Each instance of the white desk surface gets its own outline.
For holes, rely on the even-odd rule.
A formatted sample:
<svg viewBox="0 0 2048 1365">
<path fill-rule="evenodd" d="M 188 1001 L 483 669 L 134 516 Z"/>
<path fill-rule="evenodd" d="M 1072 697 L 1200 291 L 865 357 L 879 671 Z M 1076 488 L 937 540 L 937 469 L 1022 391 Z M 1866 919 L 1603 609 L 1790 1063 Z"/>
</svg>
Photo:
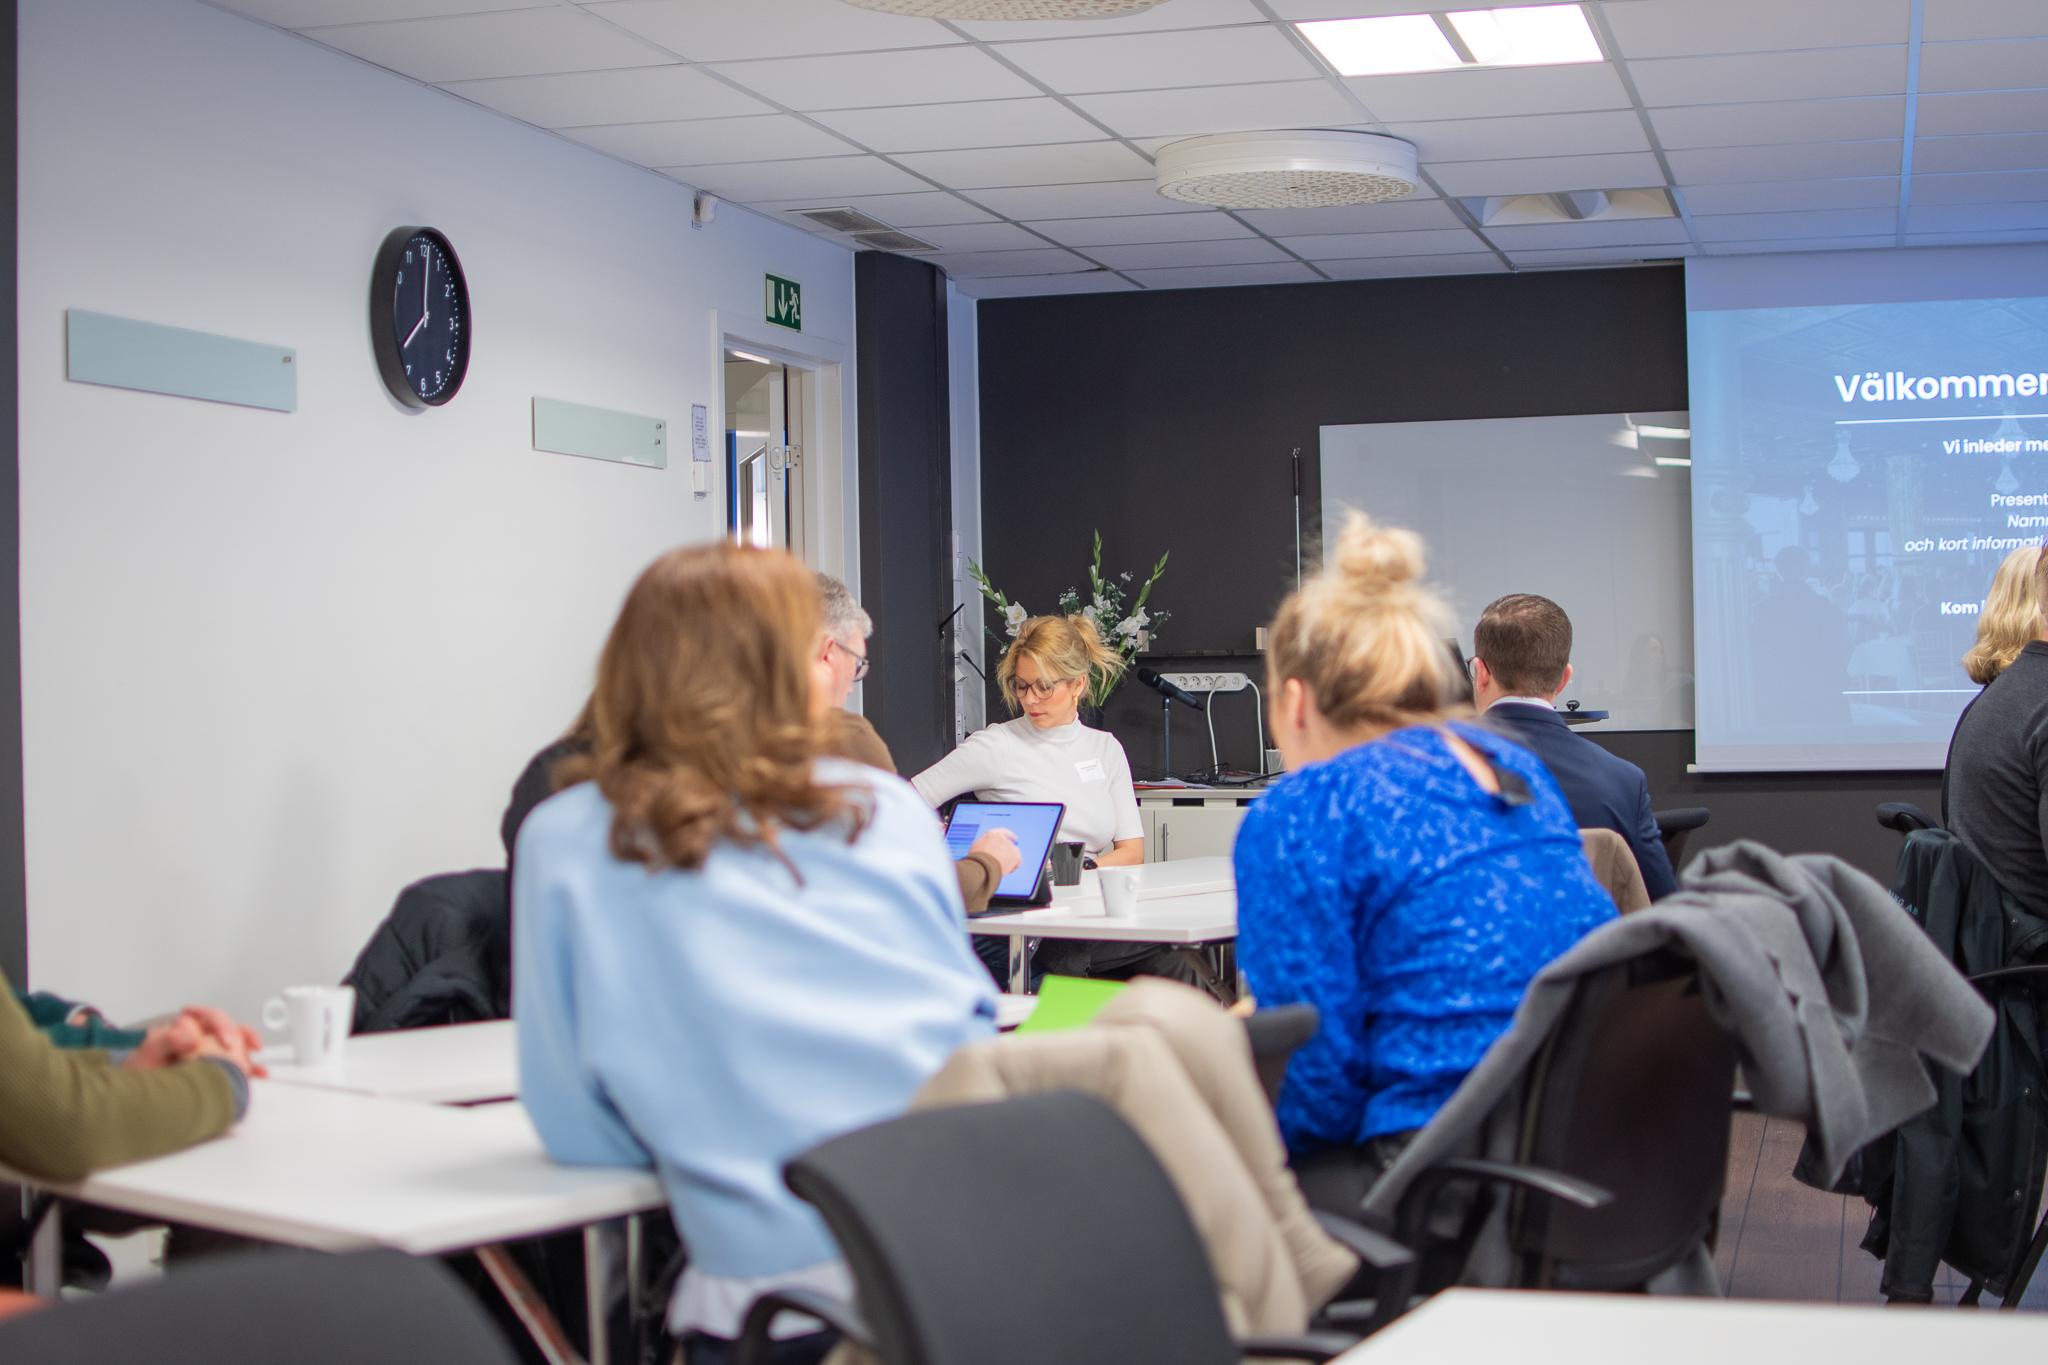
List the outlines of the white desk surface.
<svg viewBox="0 0 2048 1365">
<path fill-rule="evenodd" d="M 327 1252 L 386 1246 L 417 1255 L 440 1254 L 593 1223 L 663 1206 L 664 1193 L 652 1170 L 561 1166 L 547 1156 L 521 1105 L 454 1108 L 260 1080 L 252 1083 L 250 1113 L 230 1134 L 182 1152 L 101 1172 L 76 1185 L 37 1184 L 94 1205 Z"/>
<path fill-rule="evenodd" d="M 1227 856 L 1209 856 L 1138 865 L 1138 898 L 1143 901 L 1199 894 L 1234 892 L 1235 884 L 1233 860 Z M 1081 884 L 1074 886 L 1054 886 L 1053 891 L 1053 909 L 1068 904 L 1096 904 L 1100 899 L 1098 876 L 1093 871 L 1084 873 Z"/>
<path fill-rule="evenodd" d="M 1236 938 L 1236 897 L 1233 891 L 1176 895 L 1141 900 L 1133 917 L 1110 917 L 1101 913 L 1099 900 L 976 918 L 968 922 L 969 931 L 977 935 L 1177 944 L 1196 944 Z"/>
<path fill-rule="evenodd" d="M 304 1068 L 292 1064 L 290 1047 L 268 1049 L 259 1057 L 275 1082 L 438 1104 L 466 1104 L 511 1099 L 517 1095 L 516 1043 L 512 1021 L 489 1022 L 351 1036 L 345 1045 L 341 1062 L 334 1067 Z"/>
<path fill-rule="evenodd" d="M 1639 1365 L 1647 1358 L 1664 1365 L 1724 1365 L 1744 1361 L 1853 1361 L 1860 1365 L 1922 1365 L 1934 1360 L 2024 1358 L 2038 1353 L 2048 1334 L 2037 1315 L 1690 1298 L 1453 1289 L 1439 1295 L 1336 1359 L 1336 1365 L 1479 1365 L 1511 1358 L 1518 1365 Z"/>
</svg>

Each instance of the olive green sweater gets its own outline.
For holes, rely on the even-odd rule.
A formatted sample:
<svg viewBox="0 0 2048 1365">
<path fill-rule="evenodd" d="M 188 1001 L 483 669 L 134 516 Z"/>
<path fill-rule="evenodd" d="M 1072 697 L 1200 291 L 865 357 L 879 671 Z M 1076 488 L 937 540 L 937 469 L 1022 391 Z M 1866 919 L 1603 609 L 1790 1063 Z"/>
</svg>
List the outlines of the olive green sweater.
<svg viewBox="0 0 2048 1365">
<path fill-rule="evenodd" d="M 78 1181 L 97 1169 L 168 1153 L 221 1134 L 234 1122 L 245 1100 L 245 1090 L 229 1065 L 204 1059 L 152 1070 L 130 1070 L 113 1066 L 104 1050 L 61 1050 L 38 1031 L 0 973 L 0 1164 L 33 1178 L 62 1182 Z"/>
</svg>

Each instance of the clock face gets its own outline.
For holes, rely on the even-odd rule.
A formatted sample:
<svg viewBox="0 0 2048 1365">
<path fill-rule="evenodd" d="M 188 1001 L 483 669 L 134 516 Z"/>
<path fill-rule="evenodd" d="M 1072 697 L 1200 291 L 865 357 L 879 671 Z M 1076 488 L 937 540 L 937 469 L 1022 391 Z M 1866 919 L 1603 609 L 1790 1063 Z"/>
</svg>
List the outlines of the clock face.
<svg viewBox="0 0 2048 1365">
<path fill-rule="evenodd" d="M 471 336 L 469 297 L 461 266 L 445 236 L 428 228 L 400 228 L 385 238 L 373 277 L 371 308 L 372 335 L 382 377 L 395 396 L 412 407 L 439 406 L 455 396 L 466 374 Z"/>
</svg>

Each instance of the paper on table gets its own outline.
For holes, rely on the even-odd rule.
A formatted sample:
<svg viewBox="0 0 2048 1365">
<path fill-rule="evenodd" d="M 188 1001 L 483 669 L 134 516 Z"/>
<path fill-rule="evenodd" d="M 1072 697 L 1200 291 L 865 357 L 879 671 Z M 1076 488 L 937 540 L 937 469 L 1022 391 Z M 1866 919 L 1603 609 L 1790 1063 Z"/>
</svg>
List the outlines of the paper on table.
<svg viewBox="0 0 2048 1365">
<path fill-rule="evenodd" d="M 1052 1032 L 1076 1029 L 1089 1023 L 1111 999 L 1126 987 L 1126 982 L 1047 976 L 1040 984 L 1037 1009 L 1014 1031 L 1019 1034 Z"/>
</svg>

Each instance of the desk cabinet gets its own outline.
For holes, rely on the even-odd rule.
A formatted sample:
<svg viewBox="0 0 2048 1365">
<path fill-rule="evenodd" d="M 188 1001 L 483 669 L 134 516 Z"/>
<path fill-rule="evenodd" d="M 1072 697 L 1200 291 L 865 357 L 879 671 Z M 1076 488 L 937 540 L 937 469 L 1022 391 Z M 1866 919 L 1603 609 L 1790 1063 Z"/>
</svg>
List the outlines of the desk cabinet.
<svg viewBox="0 0 2048 1365">
<path fill-rule="evenodd" d="M 1147 862 L 1164 862 L 1199 857 L 1230 856 L 1244 813 L 1259 792 L 1235 790 L 1210 792 L 1140 792 L 1139 802 L 1144 831 Z"/>
</svg>

